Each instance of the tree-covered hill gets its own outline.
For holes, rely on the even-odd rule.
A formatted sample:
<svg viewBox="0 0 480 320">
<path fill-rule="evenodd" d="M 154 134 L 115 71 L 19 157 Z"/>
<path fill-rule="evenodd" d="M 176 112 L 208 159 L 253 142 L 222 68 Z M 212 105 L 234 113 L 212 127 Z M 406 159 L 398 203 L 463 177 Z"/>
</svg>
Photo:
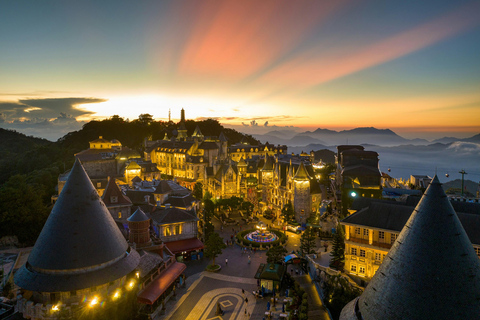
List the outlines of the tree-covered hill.
<svg viewBox="0 0 480 320">
<path fill-rule="evenodd" d="M 169 138 L 174 134 L 177 127 L 176 123 L 170 122 L 154 121 L 151 115 L 143 114 L 137 120 L 127 121 L 117 116 L 101 121 L 92 121 L 85 124 L 81 130 L 69 133 L 55 142 L 24 135 L 15 131 L 0 129 L 0 236 L 16 235 L 23 244 L 32 244 L 35 240 L 42 227 L 51 208 L 50 200 L 55 191 L 58 175 L 68 169 L 73 165 L 75 154 L 89 147 L 89 142 L 94 140 L 101 136 L 107 140 L 117 139 L 124 145 L 142 152 L 145 138 L 150 138 L 154 140 L 163 139 L 166 132 Z M 239 142 L 245 137 L 250 144 L 258 144 L 258 140 L 231 129 L 225 128 L 216 120 L 209 119 L 201 121 L 188 120 L 185 124 L 189 137 L 198 125 L 204 136 L 219 136 L 222 131 L 226 137 L 230 145 Z"/>
</svg>

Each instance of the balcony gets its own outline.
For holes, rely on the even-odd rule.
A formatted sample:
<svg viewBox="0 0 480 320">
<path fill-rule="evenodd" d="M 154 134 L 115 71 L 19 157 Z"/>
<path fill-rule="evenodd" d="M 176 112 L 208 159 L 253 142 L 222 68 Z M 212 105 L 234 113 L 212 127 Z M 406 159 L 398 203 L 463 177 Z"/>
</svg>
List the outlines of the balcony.
<svg viewBox="0 0 480 320">
<path fill-rule="evenodd" d="M 389 249 L 391 248 L 392 244 L 385 243 L 383 242 L 374 241 L 372 242 L 374 243 L 370 244 L 368 239 L 359 238 L 353 237 L 351 237 L 347 240 L 357 243 L 366 244 L 372 246 Z"/>
</svg>

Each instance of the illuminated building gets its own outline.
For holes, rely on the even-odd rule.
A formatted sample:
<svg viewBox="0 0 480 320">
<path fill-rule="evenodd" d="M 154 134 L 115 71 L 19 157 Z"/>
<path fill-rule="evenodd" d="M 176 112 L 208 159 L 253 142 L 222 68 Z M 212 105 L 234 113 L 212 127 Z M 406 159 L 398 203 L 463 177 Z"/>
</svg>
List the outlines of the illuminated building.
<svg viewBox="0 0 480 320">
<path fill-rule="evenodd" d="M 337 204 L 341 204 L 342 214 L 345 217 L 348 213 L 348 209 L 353 201 L 357 197 L 362 197 L 381 198 L 382 193 L 381 184 L 381 175 L 379 167 L 378 153 L 371 151 L 365 151 L 363 146 L 357 145 L 341 145 L 337 147 L 336 163 L 337 165 L 336 180 L 333 185 Z"/>
<path fill-rule="evenodd" d="M 460 220 L 444 192 L 436 175 L 425 193 L 406 223 L 383 262 L 361 296 L 352 301 L 344 307 L 340 316 L 341 320 L 442 319 L 478 319 L 480 307 L 480 262 L 464 229 Z"/>
<path fill-rule="evenodd" d="M 295 213 L 295 217 L 297 222 L 305 223 L 310 214 L 315 211 L 322 199 L 322 195 L 319 184 L 315 176 L 310 160 L 309 156 L 280 155 L 273 157 L 267 157 L 264 165 L 261 170 L 262 174 L 262 199 L 265 204 L 270 207 L 278 217 L 282 208 L 291 200 Z"/>
<path fill-rule="evenodd" d="M 15 284 L 21 288 L 21 294 L 17 302 L 17 309 L 27 318 L 39 319 L 43 318 L 56 319 L 53 308 L 61 308 L 63 312 L 74 318 L 85 308 L 92 307 L 108 299 L 116 290 L 125 286 L 134 273 L 140 261 L 140 255 L 127 243 L 95 189 L 79 160 L 77 159 L 70 173 L 66 183 L 45 224 L 31 252 L 25 265 L 21 267 L 14 277 Z"/>
<path fill-rule="evenodd" d="M 354 213 L 342 220 L 341 224 L 345 226 L 345 271 L 351 274 L 364 277 L 369 280 L 377 271 L 382 262 L 408 220 L 417 204 L 419 197 L 408 197 L 406 202 L 402 202 L 365 198 L 361 198 L 354 201 L 351 208 Z M 480 257 L 480 214 L 480 205 L 476 203 L 468 203 L 457 201 L 450 201 L 458 216 L 476 252 Z"/>
</svg>

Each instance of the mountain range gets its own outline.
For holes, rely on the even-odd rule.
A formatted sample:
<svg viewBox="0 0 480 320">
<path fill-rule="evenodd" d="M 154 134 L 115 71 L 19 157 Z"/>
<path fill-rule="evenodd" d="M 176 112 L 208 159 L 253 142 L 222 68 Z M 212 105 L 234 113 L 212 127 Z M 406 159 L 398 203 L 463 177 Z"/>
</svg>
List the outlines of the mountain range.
<svg viewBox="0 0 480 320">
<path fill-rule="evenodd" d="M 347 144 L 366 144 L 382 146 L 417 145 L 426 145 L 434 143 L 450 143 L 458 141 L 467 142 L 480 143 L 480 134 L 464 139 L 460 139 L 452 137 L 446 137 L 432 141 L 424 139 L 407 139 L 402 137 L 389 129 L 379 129 L 372 127 L 362 127 L 354 129 L 339 131 L 318 128 L 314 131 L 307 131 L 299 133 L 292 130 L 276 130 L 268 132 L 264 134 L 252 134 L 259 141 L 290 146 L 305 146 L 311 144 L 317 144 L 325 146 L 332 146 Z"/>
</svg>

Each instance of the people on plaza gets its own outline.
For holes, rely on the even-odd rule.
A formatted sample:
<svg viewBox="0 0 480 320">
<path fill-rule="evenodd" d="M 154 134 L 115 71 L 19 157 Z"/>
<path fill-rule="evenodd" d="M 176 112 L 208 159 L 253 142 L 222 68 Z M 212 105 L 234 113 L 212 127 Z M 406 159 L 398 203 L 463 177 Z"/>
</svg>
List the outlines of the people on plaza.
<svg viewBox="0 0 480 320">
<path fill-rule="evenodd" d="M 225 259 L 225 264 L 228 265 L 228 258 Z"/>
</svg>

